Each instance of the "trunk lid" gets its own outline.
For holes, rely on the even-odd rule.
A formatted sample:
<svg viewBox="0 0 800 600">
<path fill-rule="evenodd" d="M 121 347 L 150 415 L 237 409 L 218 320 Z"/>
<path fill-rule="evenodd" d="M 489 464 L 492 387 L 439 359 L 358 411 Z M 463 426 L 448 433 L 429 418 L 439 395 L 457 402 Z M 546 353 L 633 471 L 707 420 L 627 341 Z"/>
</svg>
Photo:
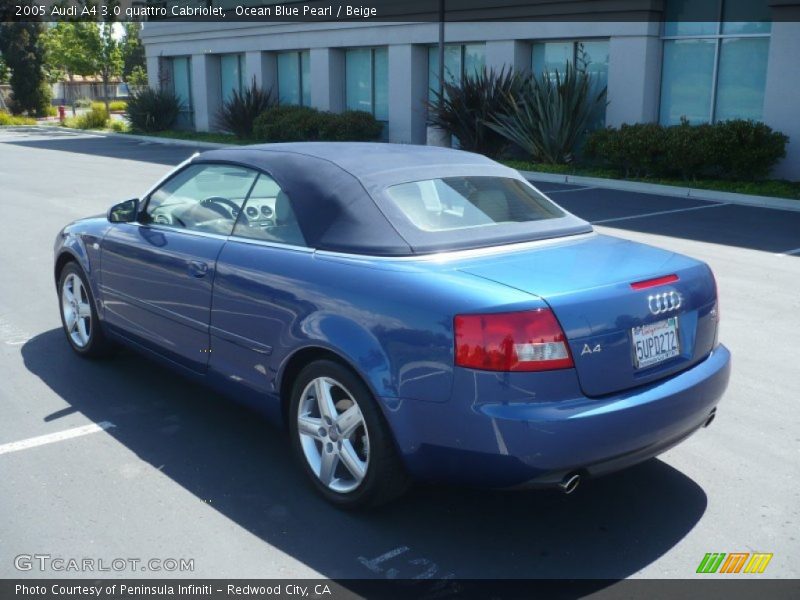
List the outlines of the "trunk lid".
<svg viewBox="0 0 800 600">
<path fill-rule="evenodd" d="M 714 347 L 717 327 L 715 284 L 709 268 L 702 262 L 658 248 L 602 235 L 586 237 L 524 251 L 470 260 L 458 267 L 459 271 L 518 289 L 541 298 L 553 309 L 567 337 L 581 387 L 587 396 L 601 396 L 652 382 L 683 370 L 704 359 Z M 677 316 L 678 354 L 656 364 L 637 368 L 632 330 L 664 321 Z M 630 284 L 673 274 L 679 277 L 676 281 L 635 291 Z M 659 311 L 659 299 L 652 297 L 667 294 L 663 309 Z"/>
</svg>

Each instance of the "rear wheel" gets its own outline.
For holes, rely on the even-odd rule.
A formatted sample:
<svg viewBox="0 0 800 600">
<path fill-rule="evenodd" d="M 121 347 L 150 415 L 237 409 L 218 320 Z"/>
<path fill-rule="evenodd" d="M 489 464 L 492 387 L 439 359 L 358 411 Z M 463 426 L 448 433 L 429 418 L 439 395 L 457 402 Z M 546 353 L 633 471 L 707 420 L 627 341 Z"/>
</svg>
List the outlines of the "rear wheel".
<svg viewBox="0 0 800 600">
<path fill-rule="evenodd" d="M 112 345 L 104 334 L 100 325 L 91 290 L 85 275 L 80 267 L 74 262 L 70 262 L 63 268 L 59 280 L 60 313 L 63 327 L 68 341 L 70 345 L 76 353 L 84 357 L 97 358 L 108 355 L 112 349 Z"/>
<path fill-rule="evenodd" d="M 339 363 L 327 360 L 320 360 L 310 364 L 302 370 L 294 384 L 290 408 L 290 426 L 293 449 L 316 489 L 329 501 L 343 508 L 358 508 L 383 504 L 397 497 L 407 489 L 409 480 L 397 454 L 390 431 L 369 390 L 353 372 Z"/>
</svg>

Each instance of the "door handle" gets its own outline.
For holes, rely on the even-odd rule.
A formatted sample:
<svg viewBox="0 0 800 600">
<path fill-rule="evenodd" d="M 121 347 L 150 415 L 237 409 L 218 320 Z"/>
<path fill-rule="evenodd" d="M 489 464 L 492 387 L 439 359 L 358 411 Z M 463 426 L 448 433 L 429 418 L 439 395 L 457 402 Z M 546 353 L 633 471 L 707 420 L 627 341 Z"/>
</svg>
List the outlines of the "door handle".
<svg viewBox="0 0 800 600">
<path fill-rule="evenodd" d="M 208 272 L 208 264 L 203 262 L 197 261 L 189 261 L 188 266 L 188 270 L 190 274 L 194 277 L 201 278 L 205 276 Z"/>
</svg>

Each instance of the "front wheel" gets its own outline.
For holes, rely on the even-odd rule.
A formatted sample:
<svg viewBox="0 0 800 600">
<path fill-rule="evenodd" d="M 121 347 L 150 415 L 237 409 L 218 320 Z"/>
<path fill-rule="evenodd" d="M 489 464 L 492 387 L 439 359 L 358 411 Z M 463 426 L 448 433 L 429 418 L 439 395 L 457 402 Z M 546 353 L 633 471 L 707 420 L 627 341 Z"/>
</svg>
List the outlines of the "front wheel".
<svg viewBox="0 0 800 600">
<path fill-rule="evenodd" d="M 101 329 L 90 286 L 81 268 L 75 262 L 70 262 L 63 268 L 59 280 L 60 313 L 63 327 L 68 341 L 75 352 L 84 357 L 96 358 L 108 355 L 111 351 L 111 345 Z"/>
<path fill-rule="evenodd" d="M 290 409 L 290 426 L 293 449 L 315 487 L 327 500 L 342 508 L 359 508 L 383 504 L 397 497 L 407 489 L 409 481 L 396 451 L 390 431 L 369 390 L 353 372 L 339 363 L 321 359 L 303 368 L 294 384 Z"/>
</svg>

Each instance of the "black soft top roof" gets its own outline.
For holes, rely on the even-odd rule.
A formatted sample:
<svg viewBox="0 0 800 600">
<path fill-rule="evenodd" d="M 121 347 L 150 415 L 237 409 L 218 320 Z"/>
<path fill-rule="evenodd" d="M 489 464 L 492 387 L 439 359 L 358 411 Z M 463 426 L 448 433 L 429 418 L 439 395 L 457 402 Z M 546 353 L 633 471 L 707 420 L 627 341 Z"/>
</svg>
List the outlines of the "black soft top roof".
<svg viewBox="0 0 800 600">
<path fill-rule="evenodd" d="M 501 224 L 477 232 L 473 229 L 442 232 L 424 232 L 417 229 L 399 211 L 394 210 L 384 190 L 399 183 L 454 176 L 489 176 L 511 178 L 524 181 L 518 172 L 478 154 L 438 147 L 380 143 L 303 142 L 299 143 L 266 144 L 209 151 L 194 158 L 193 162 L 231 162 L 253 167 L 268 173 L 289 197 L 308 245 L 317 249 L 371 255 L 410 255 L 472 248 L 570 235 L 592 231 L 588 223 L 566 212 L 563 217 L 534 222 Z"/>
</svg>

